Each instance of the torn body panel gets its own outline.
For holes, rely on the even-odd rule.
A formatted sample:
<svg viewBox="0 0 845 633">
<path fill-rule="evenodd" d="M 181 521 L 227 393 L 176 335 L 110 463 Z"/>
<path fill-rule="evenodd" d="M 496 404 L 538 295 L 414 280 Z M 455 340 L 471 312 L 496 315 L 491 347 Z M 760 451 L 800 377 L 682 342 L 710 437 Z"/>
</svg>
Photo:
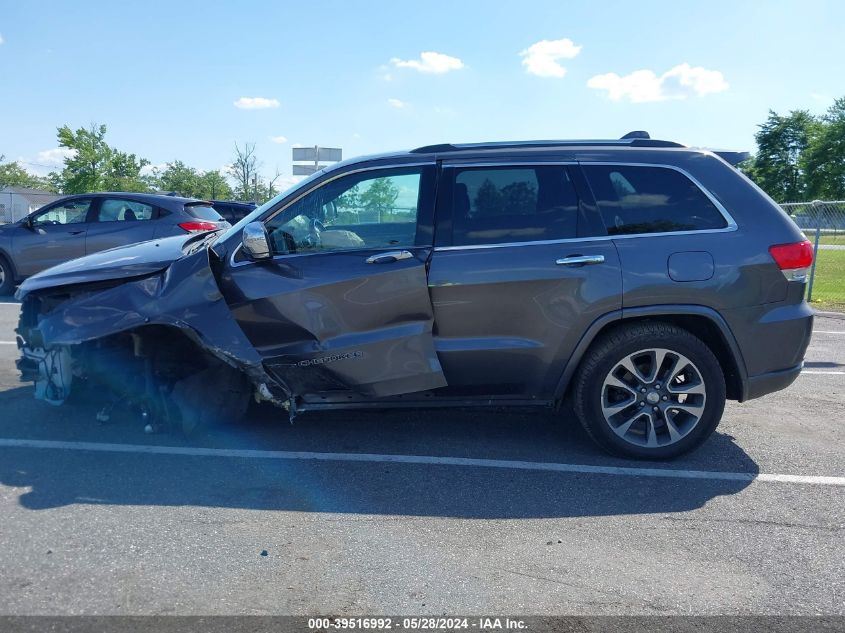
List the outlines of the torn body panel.
<svg viewBox="0 0 845 633">
<path fill-rule="evenodd" d="M 238 375 L 246 375 L 257 390 L 261 385 L 277 404 L 285 404 L 291 395 L 284 385 L 266 373 L 260 356 L 246 338 L 234 319 L 219 290 L 210 266 L 208 250 L 204 248 L 173 262 L 163 270 L 135 278 L 100 279 L 90 284 L 50 286 L 37 277 L 32 290 L 25 282 L 18 294 L 23 302 L 18 332 L 23 356 L 18 362 L 23 380 L 33 380 L 36 385 L 36 396 L 58 405 L 70 395 L 69 368 L 76 377 L 88 378 L 95 375 L 102 382 L 121 386 L 116 390 L 123 398 L 133 394 L 146 402 L 155 401 L 160 414 L 168 406 L 161 401 L 170 397 L 191 403 L 177 384 L 214 367 L 214 362 L 199 362 L 202 355 L 215 359 L 231 369 L 228 381 L 238 383 Z M 183 427 L 193 408 L 181 408 Z M 156 358 L 161 366 L 147 367 Z M 219 379 L 219 385 L 225 385 L 227 380 Z"/>
<path fill-rule="evenodd" d="M 377 398 L 432 389 L 446 385 L 432 339 L 433 311 L 428 296 L 424 253 L 417 259 L 392 267 L 343 265 L 320 269 L 274 263 L 237 270 L 243 290 L 233 284 L 232 275 L 210 250 L 202 247 L 162 267 L 159 262 L 132 261 L 143 273 L 127 278 L 120 249 L 111 253 L 119 272 L 111 278 L 106 264 L 94 267 L 95 282 L 83 283 L 81 260 L 74 262 L 73 284 L 62 284 L 66 270 L 52 269 L 57 283 L 50 283 L 51 270 L 24 283 L 18 293 L 23 302 L 18 332 L 23 356 L 17 363 L 24 380 L 34 380 L 38 398 L 60 405 L 70 394 L 73 378 L 94 379 L 125 399 L 136 399 L 159 417 L 170 418 L 167 408 L 176 403 L 183 426 L 194 427 L 197 407 L 205 400 L 213 401 L 217 409 L 225 409 L 219 393 L 250 391 L 257 400 L 269 400 L 294 414 L 297 398 L 310 394 L 347 392 Z M 300 258 L 313 267 L 320 258 Z M 220 363 L 233 371 L 221 371 Z"/>
<path fill-rule="evenodd" d="M 328 393 L 348 392 L 374 399 L 441 388 L 447 384 L 435 349 L 433 335 L 434 315 L 429 293 L 426 266 L 431 249 L 411 247 L 407 258 L 386 264 L 368 262 L 375 251 L 353 251 L 280 258 L 262 265 L 249 263 L 226 268 L 221 277 L 220 286 L 241 328 L 262 357 L 268 370 L 298 396 Z"/>
</svg>

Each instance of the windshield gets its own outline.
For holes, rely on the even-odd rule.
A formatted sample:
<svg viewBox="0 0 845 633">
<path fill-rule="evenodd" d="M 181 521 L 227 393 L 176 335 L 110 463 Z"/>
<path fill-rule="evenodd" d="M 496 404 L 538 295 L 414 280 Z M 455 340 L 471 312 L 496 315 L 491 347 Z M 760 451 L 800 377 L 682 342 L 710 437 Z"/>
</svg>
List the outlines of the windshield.
<svg viewBox="0 0 845 633">
<path fill-rule="evenodd" d="M 227 230 L 219 235 L 218 239 L 214 242 L 224 242 L 233 235 L 239 234 L 245 225 L 258 219 L 264 213 L 290 194 L 298 189 L 306 186 L 324 174 L 327 169 L 324 168 L 300 181 L 272 198 L 255 209 Z"/>
</svg>

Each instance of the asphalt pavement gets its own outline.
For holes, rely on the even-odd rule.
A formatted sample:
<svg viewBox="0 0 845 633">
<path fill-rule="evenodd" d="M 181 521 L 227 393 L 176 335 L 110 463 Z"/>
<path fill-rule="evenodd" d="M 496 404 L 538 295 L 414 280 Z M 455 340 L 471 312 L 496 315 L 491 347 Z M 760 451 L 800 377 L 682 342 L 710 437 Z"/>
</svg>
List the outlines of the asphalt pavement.
<svg viewBox="0 0 845 633">
<path fill-rule="evenodd" d="M 146 435 L 140 419 L 118 415 L 106 425 L 96 422 L 94 405 L 55 407 L 33 400 L 31 386 L 18 383 L 13 329 L 19 309 L 13 302 L 0 302 L 0 614 L 483 614 L 845 614 L 845 315 L 818 317 L 804 372 L 790 389 L 744 404 L 729 403 L 717 433 L 697 452 L 667 463 L 643 463 L 612 458 L 598 451 L 566 411 L 417 410 L 308 413 L 291 424 L 273 408 L 256 407 L 245 422 L 207 430 L 190 440 L 173 435 Z"/>
</svg>

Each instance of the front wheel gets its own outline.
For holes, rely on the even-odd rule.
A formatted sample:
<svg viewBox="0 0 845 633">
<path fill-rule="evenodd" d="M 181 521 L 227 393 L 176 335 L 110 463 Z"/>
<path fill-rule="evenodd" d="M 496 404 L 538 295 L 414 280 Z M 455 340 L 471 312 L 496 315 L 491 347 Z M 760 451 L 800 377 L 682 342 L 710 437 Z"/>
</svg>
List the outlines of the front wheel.
<svg viewBox="0 0 845 633">
<path fill-rule="evenodd" d="M 11 266 L 10 265 L 3 256 L 0 256 L 0 296 L 3 296 L 11 294 L 14 288 L 14 278 Z"/>
<path fill-rule="evenodd" d="M 600 446 L 615 454 L 644 459 L 669 459 L 693 449 L 710 436 L 720 421 L 725 405 L 725 380 L 720 364 L 709 348 L 698 338 L 684 329 L 666 323 L 641 323 L 616 329 L 596 343 L 584 359 L 575 383 L 574 400 L 576 413 L 587 432 Z"/>
</svg>

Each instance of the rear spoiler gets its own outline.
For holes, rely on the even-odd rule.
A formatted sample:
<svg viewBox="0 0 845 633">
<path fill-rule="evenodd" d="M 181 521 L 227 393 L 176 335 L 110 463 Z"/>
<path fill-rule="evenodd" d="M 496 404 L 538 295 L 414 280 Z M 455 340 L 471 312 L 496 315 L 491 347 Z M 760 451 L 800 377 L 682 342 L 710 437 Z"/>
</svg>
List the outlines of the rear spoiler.
<svg viewBox="0 0 845 633">
<path fill-rule="evenodd" d="M 710 150 L 715 154 L 731 165 L 735 167 L 750 157 L 750 152 L 744 151 L 716 150 Z"/>
</svg>

